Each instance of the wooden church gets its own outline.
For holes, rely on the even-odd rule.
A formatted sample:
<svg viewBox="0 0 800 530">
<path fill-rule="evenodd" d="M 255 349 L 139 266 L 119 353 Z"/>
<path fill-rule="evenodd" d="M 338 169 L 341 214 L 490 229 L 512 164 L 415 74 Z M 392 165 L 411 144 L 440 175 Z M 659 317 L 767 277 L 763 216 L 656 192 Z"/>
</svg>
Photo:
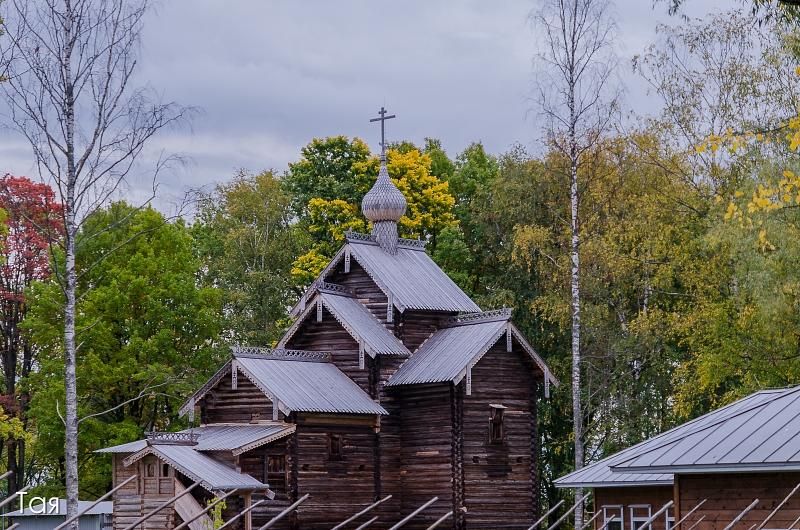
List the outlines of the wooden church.
<svg viewBox="0 0 800 530">
<path fill-rule="evenodd" d="M 192 518 L 211 499 L 229 492 L 222 515 L 226 521 L 253 504 L 259 504 L 229 527 L 247 530 L 260 527 L 300 497 L 311 496 L 275 528 L 328 529 L 379 499 L 392 495 L 369 515 L 379 517 L 369 528 L 387 528 L 434 497 L 439 499 L 403 528 L 427 528 L 450 510 L 454 513 L 441 528 L 527 528 L 539 514 L 537 407 L 555 381 L 548 368 L 511 321 L 511 310 L 482 311 L 430 258 L 422 241 L 398 238 L 397 223 L 406 210 L 406 199 L 389 178 L 384 149 L 376 185 L 363 197 L 362 212 L 372 222 L 372 234 L 348 233 L 346 242 L 292 310 L 295 320 L 275 349 L 252 347 L 233 348 L 230 360 L 203 386 L 187 399 L 180 412 L 199 425 L 180 433 L 151 433 L 146 439 L 102 450 L 113 455 L 114 485 L 139 475 L 114 494 L 114 529 L 122 529 L 182 489 L 200 483 L 191 492 L 139 528 L 169 530 Z M 208 521 L 201 517 L 187 527 L 201 530 Z"/>
</svg>

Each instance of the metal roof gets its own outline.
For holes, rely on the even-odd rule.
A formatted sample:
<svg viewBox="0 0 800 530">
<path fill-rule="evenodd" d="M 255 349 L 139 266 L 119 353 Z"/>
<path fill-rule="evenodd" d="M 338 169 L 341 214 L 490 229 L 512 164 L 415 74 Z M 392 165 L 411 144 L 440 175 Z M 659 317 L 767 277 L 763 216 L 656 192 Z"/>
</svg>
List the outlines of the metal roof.
<svg viewBox="0 0 800 530">
<path fill-rule="evenodd" d="M 450 381 L 457 383 L 466 375 L 467 370 L 476 364 L 491 347 L 506 333 L 514 334 L 545 375 L 548 382 L 557 383 L 544 363 L 521 336 L 510 322 L 511 310 L 500 310 L 489 312 L 458 316 L 451 325 L 434 332 L 388 380 L 387 386 L 393 386 Z"/>
<path fill-rule="evenodd" d="M 280 408 L 286 413 L 293 411 L 365 414 L 388 414 L 385 409 L 370 398 L 363 390 L 332 363 L 296 356 L 280 356 L 237 354 L 235 358 L 238 368 Z"/>
<path fill-rule="evenodd" d="M 198 481 L 202 487 L 211 492 L 215 492 L 234 489 L 259 490 L 269 489 L 267 485 L 244 473 L 240 473 L 223 463 L 203 453 L 196 451 L 192 445 L 160 445 L 151 445 L 125 459 L 124 465 L 129 466 L 149 454 L 154 455 L 194 481 Z"/>
<path fill-rule="evenodd" d="M 109 447 L 101 449 L 94 451 L 97 453 L 134 453 L 139 451 L 145 448 L 147 444 L 146 440 L 138 440 L 127 443 L 119 445 Z"/>
<path fill-rule="evenodd" d="M 459 312 L 479 312 L 480 309 L 431 258 L 423 248 L 413 248 L 406 246 L 399 246 L 395 255 L 389 254 L 374 242 L 348 239 L 351 256 L 357 260 L 367 273 L 391 299 L 393 304 L 402 312 L 408 309 Z"/>
<path fill-rule="evenodd" d="M 362 304 L 351 296 L 343 293 L 336 293 L 320 291 L 308 304 L 306 308 L 279 342 L 278 347 L 284 347 L 299 329 L 301 324 L 310 316 L 316 313 L 314 309 L 317 303 L 322 303 L 340 324 L 364 350 L 368 354 L 373 357 L 378 354 L 389 355 L 410 355 L 411 353 L 395 335 L 389 330 Z"/>
<path fill-rule="evenodd" d="M 258 447 L 292 434 L 296 429 L 295 424 L 277 423 L 253 424 L 211 424 L 181 431 L 186 433 L 190 432 L 199 435 L 198 443 L 192 448 L 197 451 L 232 451 L 233 455 L 238 455 Z"/>
<path fill-rule="evenodd" d="M 668 485 L 673 483 L 673 474 L 671 470 L 647 470 L 651 472 L 634 472 L 618 469 L 618 464 L 626 461 L 650 444 L 663 444 L 680 439 L 688 432 L 702 429 L 734 416 L 740 412 L 760 405 L 771 400 L 779 391 L 764 391 L 746 397 L 727 406 L 704 415 L 608 457 L 555 480 L 556 487 L 607 487 L 657 485 L 661 484 Z"/>
<path fill-rule="evenodd" d="M 292 309 L 290 313 L 295 316 L 304 310 L 308 301 L 318 289 L 319 284 L 325 280 L 343 260 L 347 262 L 348 256 L 356 260 L 390 300 L 395 307 L 402 312 L 407 309 L 452 312 L 477 312 L 481 310 L 430 257 L 425 250 L 425 242 L 400 239 L 396 254 L 391 254 L 383 250 L 374 240 L 373 236 L 349 232 L 346 237 L 346 242 Z"/>
<path fill-rule="evenodd" d="M 33 508 L 29 507 L 23 510 L 19 510 L 1 515 L 4 517 L 25 517 L 32 516 L 37 517 L 66 516 L 66 499 L 59 499 L 57 511 L 50 513 L 48 504 L 48 512 L 43 514 L 39 505 L 35 503 Z M 113 511 L 113 501 L 102 501 L 87 511 L 84 515 L 90 515 L 111 514 Z M 78 511 L 80 512 L 90 507 L 96 501 L 78 501 Z"/>
<path fill-rule="evenodd" d="M 674 473 L 723 472 L 786 470 L 800 470 L 800 386 L 786 389 L 763 391 L 720 409 L 703 422 L 691 422 L 674 429 L 669 437 L 651 439 L 640 445 L 623 460 L 611 466 L 614 472 L 670 472 Z"/>
</svg>

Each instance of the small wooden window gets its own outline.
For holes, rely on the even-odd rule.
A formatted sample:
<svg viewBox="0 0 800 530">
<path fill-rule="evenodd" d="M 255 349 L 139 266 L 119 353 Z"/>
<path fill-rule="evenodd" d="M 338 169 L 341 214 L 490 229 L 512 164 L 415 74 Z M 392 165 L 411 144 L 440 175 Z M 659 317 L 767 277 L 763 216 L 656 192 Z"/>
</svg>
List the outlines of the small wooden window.
<svg viewBox="0 0 800 530">
<path fill-rule="evenodd" d="M 267 461 L 267 471 L 269 474 L 284 473 L 285 469 L 285 457 L 281 455 L 269 455 Z"/>
<path fill-rule="evenodd" d="M 490 409 L 489 442 L 493 444 L 500 444 L 503 442 L 504 426 L 504 410 L 506 407 L 494 404 L 489 407 Z"/>
<path fill-rule="evenodd" d="M 145 465 L 145 476 L 148 478 L 155 478 L 156 474 L 156 469 L 155 464 L 151 463 Z"/>
<path fill-rule="evenodd" d="M 170 475 L 170 467 L 167 463 L 162 463 L 161 468 L 161 477 L 169 477 Z"/>
<path fill-rule="evenodd" d="M 343 459 L 342 436 L 334 434 L 330 434 L 328 438 L 328 450 L 329 460 L 337 461 Z"/>
<path fill-rule="evenodd" d="M 608 530 L 624 530 L 624 513 L 623 506 L 619 505 L 602 505 L 603 515 L 603 521 L 604 527 Z"/>
</svg>

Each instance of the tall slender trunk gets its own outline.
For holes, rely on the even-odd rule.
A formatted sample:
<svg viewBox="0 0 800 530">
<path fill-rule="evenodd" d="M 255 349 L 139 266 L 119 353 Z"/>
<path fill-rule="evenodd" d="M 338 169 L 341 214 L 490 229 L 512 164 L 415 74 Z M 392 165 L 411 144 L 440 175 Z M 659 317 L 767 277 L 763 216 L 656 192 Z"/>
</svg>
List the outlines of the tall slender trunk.
<svg viewBox="0 0 800 530">
<path fill-rule="evenodd" d="M 75 142 L 75 99 L 71 65 L 76 17 L 70 0 L 65 0 L 65 41 L 63 62 L 65 90 L 64 100 L 66 164 L 65 239 L 65 282 L 64 331 L 65 363 L 65 457 L 67 512 L 67 519 L 78 513 L 79 484 L 78 479 L 78 424 L 75 326 L 77 277 L 75 265 L 76 261 L 76 253 L 75 240 L 78 232 L 75 191 L 76 185 Z M 70 528 L 77 530 L 79 526 L 77 519 Z"/>
<path fill-rule="evenodd" d="M 581 351 L 580 347 L 581 315 L 580 280 L 580 242 L 578 168 L 579 156 L 577 134 L 575 127 L 574 91 L 576 85 L 571 83 L 570 99 L 569 103 L 572 127 L 569 132 L 570 219 L 571 236 L 570 251 L 571 270 L 570 275 L 571 303 L 571 338 L 572 370 L 571 374 L 575 469 L 582 469 L 584 461 L 584 439 L 583 418 L 581 396 Z M 579 505 L 575 511 L 575 529 L 580 528 L 583 524 L 583 506 Z M 583 496 L 583 490 L 580 488 L 575 491 L 576 501 Z"/>
</svg>

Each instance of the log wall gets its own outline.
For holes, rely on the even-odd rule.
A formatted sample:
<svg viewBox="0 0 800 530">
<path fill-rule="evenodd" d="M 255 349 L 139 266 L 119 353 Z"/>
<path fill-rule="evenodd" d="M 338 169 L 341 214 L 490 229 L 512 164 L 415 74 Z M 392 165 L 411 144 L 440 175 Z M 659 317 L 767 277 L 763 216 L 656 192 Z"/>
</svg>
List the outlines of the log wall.
<svg viewBox="0 0 800 530">
<path fill-rule="evenodd" d="M 438 501 L 409 524 L 407 528 L 424 529 L 453 508 L 453 474 L 452 435 L 451 386 L 448 382 L 439 384 L 417 385 L 398 388 L 402 401 L 401 418 L 402 425 L 401 440 L 401 484 L 402 488 L 401 515 L 408 514 L 435 496 L 439 497 Z"/>
<path fill-rule="evenodd" d="M 154 509 L 160 504 L 174 495 L 174 476 L 170 467 L 165 476 L 160 461 L 152 455 L 148 455 L 135 464 L 127 467 L 123 466 L 123 460 L 128 454 L 113 454 L 114 485 L 118 484 L 138 473 L 139 478 L 128 484 L 113 495 L 113 526 L 114 530 L 122 529 L 131 524 L 137 519 Z M 142 524 L 140 528 L 144 530 L 168 530 L 174 527 L 175 517 L 174 509 L 166 508 Z"/>
<path fill-rule="evenodd" d="M 233 390 L 230 374 L 224 377 L 213 390 L 208 393 L 200 402 L 201 414 L 201 423 L 205 424 L 214 423 L 249 423 L 253 419 L 272 420 L 272 405 L 268 398 L 245 376 L 240 373 L 237 379 L 237 389 Z"/>
<path fill-rule="evenodd" d="M 533 375 L 535 368 L 529 357 L 516 343 L 512 352 L 506 352 L 506 342 L 503 337 L 472 369 L 472 395 L 466 395 L 466 382 L 462 381 L 455 390 L 463 400 L 463 491 L 466 526 L 470 528 L 517 528 L 531 523 L 536 517 L 534 510 L 536 485 L 534 481 L 537 464 L 531 426 L 535 419 L 536 394 Z M 491 443 L 490 438 L 490 404 L 499 404 L 507 407 L 503 412 L 503 432 L 501 443 Z"/>
<path fill-rule="evenodd" d="M 793 472 L 777 473 L 724 474 L 682 475 L 676 477 L 677 502 L 680 513 L 686 514 L 703 499 L 708 499 L 704 505 L 688 518 L 682 526 L 686 529 L 705 514 L 705 519 L 694 529 L 698 530 L 721 530 L 756 498 L 760 500 L 756 508 L 747 514 L 736 527 L 747 528 L 754 524 L 760 524 L 800 481 L 800 473 Z M 765 527 L 769 529 L 786 528 L 800 516 L 800 495 L 795 494 L 771 520 Z"/>
</svg>

